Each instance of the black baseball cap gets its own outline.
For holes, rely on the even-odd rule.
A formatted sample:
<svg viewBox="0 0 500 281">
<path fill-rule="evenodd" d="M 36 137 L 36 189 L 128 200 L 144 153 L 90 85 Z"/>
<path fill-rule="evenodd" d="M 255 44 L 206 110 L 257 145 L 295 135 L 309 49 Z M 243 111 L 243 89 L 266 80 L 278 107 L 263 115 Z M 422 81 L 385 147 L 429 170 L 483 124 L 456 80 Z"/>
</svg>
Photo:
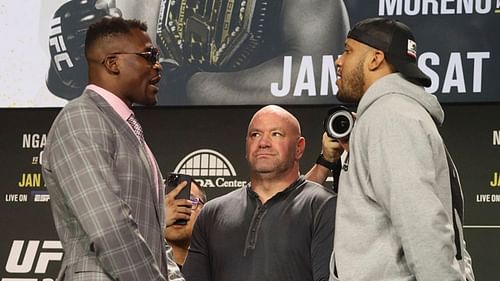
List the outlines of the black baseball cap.
<svg viewBox="0 0 500 281">
<path fill-rule="evenodd" d="M 431 86 L 431 81 L 429 77 L 422 72 L 418 67 L 417 63 L 416 40 L 409 27 L 401 22 L 392 19 L 380 18 L 370 18 L 357 22 L 349 32 L 347 37 L 368 45 L 376 49 L 383 51 L 387 60 L 393 65 L 396 70 L 401 73 L 409 80 L 417 84 L 427 87 Z"/>
</svg>

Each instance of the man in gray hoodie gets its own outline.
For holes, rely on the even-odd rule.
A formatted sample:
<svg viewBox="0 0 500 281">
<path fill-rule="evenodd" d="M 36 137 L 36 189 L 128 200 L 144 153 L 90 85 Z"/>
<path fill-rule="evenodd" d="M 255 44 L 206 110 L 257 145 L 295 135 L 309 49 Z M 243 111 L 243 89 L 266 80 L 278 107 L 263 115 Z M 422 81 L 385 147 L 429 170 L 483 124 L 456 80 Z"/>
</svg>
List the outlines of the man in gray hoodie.
<svg viewBox="0 0 500 281">
<path fill-rule="evenodd" d="M 356 122 L 349 140 L 349 155 L 344 164 L 340 182 L 335 231 L 334 252 L 331 259 L 330 280 L 355 281 L 465 280 L 456 256 L 457 252 L 454 240 L 452 201 L 450 182 L 450 173 L 445 146 L 437 128 L 444 121 L 444 113 L 436 97 L 425 92 L 423 87 L 431 84 L 430 79 L 417 68 L 415 38 L 407 26 L 394 20 L 379 18 L 362 20 L 352 28 L 347 37 L 344 53 L 337 60 L 337 73 L 338 99 L 345 102 L 359 103 Z"/>
</svg>

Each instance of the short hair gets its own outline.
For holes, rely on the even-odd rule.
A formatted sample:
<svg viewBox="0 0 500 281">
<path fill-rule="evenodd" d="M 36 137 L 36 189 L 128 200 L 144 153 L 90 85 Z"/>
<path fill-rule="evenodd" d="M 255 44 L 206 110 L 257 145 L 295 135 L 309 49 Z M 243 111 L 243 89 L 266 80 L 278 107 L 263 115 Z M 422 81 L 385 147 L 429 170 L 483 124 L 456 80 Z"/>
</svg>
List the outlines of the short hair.
<svg viewBox="0 0 500 281">
<path fill-rule="evenodd" d="M 192 181 L 196 187 L 197 187 L 201 194 L 201 197 L 203 198 L 199 198 L 205 202 L 206 204 L 207 200 L 207 195 L 204 189 L 196 180 L 192 179 Z"/>
<path fill-rule="evenodd" d="M 88 53 L 92 46 L 99 40 L 103 38 L 117 35 L 121 35 L 130 34 L 132 29 L 138 29 L 145 32 L 147 31 L 147 25 L 143 22 L 136 19 L 124 19 L 120 17 L 104 17 L 97 22 L 90 25 L 87 31 L 85 41 L 85 54 L 88 58 Z"/>
</svg>

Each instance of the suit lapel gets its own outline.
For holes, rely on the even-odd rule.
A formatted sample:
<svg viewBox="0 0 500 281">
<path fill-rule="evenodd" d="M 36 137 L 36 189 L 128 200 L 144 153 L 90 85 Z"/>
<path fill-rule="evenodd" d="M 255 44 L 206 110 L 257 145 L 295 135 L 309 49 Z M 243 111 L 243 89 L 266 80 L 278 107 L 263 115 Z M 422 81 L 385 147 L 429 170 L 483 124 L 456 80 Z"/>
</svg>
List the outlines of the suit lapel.
<svg viewBox="0 0 500 281">
<path fill-rule="evenodd" d="M 153 200 L 158 220 L 160 227 L 163 227 L 163 213 L 160 208 L 163 204 L 163 194 L 160 194 L 159 199 L 156 187 L 158 186 L 162 187 L 163 185 L 161 174 L 158 170 L 152 171 L 145 148 L 139 141 L 134 133 L 129 126 L 109 104 L 98 94 L 91 90 L 86 90 L 85 92 L 96 104 L 115 126 L 120 136 L 124 136 L 131 143 L 130 148 L 138 151 L 141 161 L 148 172 L 148 180 L 151 193 L 152 191 L 153 198 L 157 198 L 157 200 Z M 155 184 L 153 173 L 158 173 L 158 179 L 162 183 Z M 155 162 L 155 167 L 158 167 L 157 163 Z M 159 189 L 163 191 L 163 188 Z"/>
<path fill-rule="evenodd" d="M 129 126 L 107 102 L 98 94 L 91 90 L 85 90 L 84 94 L 87 94 L 91 100 L 95 102 L 96 105 L 100 108 L 104 115 L 108 117 L 108 118 L 115 126 L 115 127 L 121 136 L 124 136 L 131 142 L 135 145 L 139 145 L 139 142 L 136 137 L 132 130 L 130 130 Z"/>
</svg>

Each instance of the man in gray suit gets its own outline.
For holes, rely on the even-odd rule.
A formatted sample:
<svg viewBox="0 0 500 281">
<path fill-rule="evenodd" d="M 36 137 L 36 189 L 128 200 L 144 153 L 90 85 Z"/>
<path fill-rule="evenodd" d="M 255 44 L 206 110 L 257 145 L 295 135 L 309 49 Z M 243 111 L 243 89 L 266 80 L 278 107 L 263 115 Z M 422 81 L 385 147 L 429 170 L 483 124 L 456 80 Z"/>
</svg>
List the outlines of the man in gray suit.
<svg viewBox="0 0 500 281">
<path fill-rule="evenodd" d="M 105 18 L 88 28 L 85 44 L 85 53 L 89 68 L 89 84 L 80 97 L 68 103 L 57 116 L 49 132 L 43 160 L 43 174 L 51 199 L 51 205 L 55 224 L 65 252 L 58 280 L 173 280 L 181 277 L 177 267 L 167 255 L 170 248 L 164 241 L 163 232 L 166 224 L 172 224 L 175 219 L 165 221 L 163 197 L 164 189 L 161 175 L 155 159 L 143 138 L 142 131 L 131 109 L 133 104 L 156 105 L 157 84 L 160 80 L 161 67 L 158 61 L 158 50 L 153 46 L 145 24 L 135 20 L 125 20 L 121 18 Z"/>
</svg>

